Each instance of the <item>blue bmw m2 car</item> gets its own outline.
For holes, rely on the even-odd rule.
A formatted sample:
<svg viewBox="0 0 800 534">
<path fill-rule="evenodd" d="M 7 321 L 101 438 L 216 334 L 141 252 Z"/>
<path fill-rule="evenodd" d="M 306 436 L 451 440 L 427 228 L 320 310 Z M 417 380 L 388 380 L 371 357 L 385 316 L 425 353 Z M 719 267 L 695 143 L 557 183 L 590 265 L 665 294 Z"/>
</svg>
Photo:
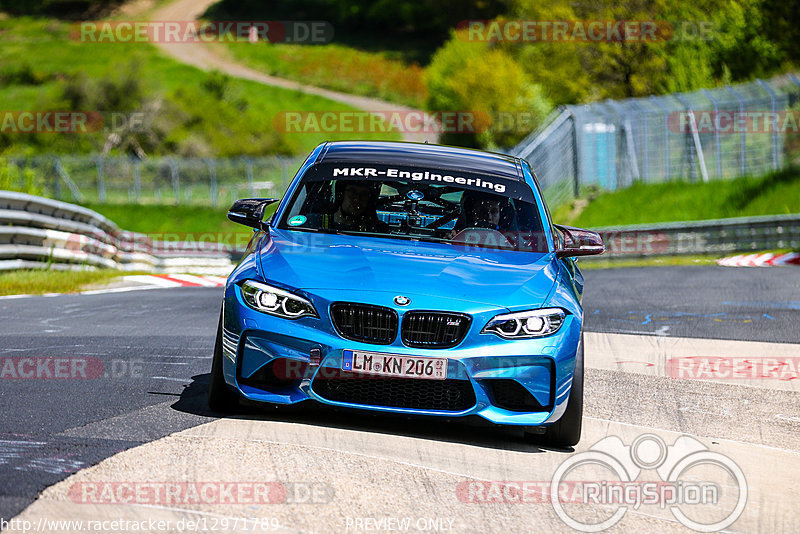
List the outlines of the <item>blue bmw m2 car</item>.
<svg viewBox="0 0 800 534">
<path fill-rule="evenodd" d="M 298 172 L 271 218 L 264 222 L 265 209 L 277 199 L 242 199 L 231 207 L 228 218 L 256 229 L 244 256 L 227 280 L 210 378 L 209 405 L 214 411 L 233 412 L 241 399 L 272 404 L 291 404 L 311 399 L 328 405 L 372 411 L 452 417 L 476 415 L 496 424 L 521 426 L 530 438 L 558 446 L 572 446 L 580 440 L 583 396 L 582 294 L 584 281 L 573 257 L 604 252 L 602 240 L 593 232 L 553 224 L 530 164 L 516 157 L 444 146 L 395 142 L 328 142 L 315 148 Z"/>
</svg>

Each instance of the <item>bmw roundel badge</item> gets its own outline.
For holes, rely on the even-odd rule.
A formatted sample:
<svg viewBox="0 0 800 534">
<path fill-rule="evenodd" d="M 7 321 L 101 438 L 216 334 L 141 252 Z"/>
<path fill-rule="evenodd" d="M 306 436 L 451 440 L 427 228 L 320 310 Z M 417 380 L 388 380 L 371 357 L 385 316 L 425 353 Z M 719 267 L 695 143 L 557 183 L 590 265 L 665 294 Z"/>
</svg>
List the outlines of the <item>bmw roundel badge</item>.
<svg viewBox="0 0 800 534">
<path fill-rule="evenodd" d="M 399 295 L 394 298 L 394 302 L 398 305 L 401 306 L 405 306 L 409 304 L 410 302 L 410 298 L 400 295 Z"/>
</svg>

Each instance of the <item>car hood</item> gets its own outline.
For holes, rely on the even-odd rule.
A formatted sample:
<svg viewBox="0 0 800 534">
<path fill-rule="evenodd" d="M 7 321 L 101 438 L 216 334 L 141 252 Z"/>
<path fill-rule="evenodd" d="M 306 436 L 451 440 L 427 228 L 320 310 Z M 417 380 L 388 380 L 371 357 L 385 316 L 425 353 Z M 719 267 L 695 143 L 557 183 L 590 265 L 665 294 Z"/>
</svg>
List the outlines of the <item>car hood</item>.
<svg viewBox="0 0 800 534">
<path fill-rule="evenodd" d="M 325 234 L 271 229 L 269 234 L 261 244 L 259 254 L 261 272 L 267 281 L 304 290 L 341 290 L 344 300 L 348 291 L 358 292 L 373 291 L 418 295 L 499 306 L 514 310 L 541 306 L 554 286 L 557 273 L 553 253 L 530 253 L 494 250 L 396 239 Z"/>
</svg>

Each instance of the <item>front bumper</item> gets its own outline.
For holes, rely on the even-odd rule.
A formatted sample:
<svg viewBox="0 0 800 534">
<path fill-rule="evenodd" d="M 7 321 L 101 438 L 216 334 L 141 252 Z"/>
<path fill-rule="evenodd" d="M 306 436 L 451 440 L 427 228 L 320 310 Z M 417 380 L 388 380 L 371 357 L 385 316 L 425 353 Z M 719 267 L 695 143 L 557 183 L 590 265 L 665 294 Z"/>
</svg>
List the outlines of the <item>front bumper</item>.
<svg viewBox="0 0 800 534">
<path fill-rule="evenodd" d="M 464 341 L 452 349 L 422 349 L 405 347 L 399 340 L 390 345 L 374 345 L 344 339 L 333 330 L 326 309 L 316 304 L 321 318 L 305 318 L 293 321 L 267 315 L 251 309 L 242 302 L 239 288 L 231 284 L 226 291 L 223 335 L 224 373 L 226 382 L 237 389 L 245 399 L 267 403 L 290 404 L 310 399 L 329 405 L 385 412 L 454 417 L 477 415 L 496 424 L 536 426 L 556 422 L 564 412 L 571 385 L 580 333 L 580 319 L 570 314 L 557 334 L 542 338 L 508 341 L 491 334 L 481 334 L 480 330 L 498 310 L 473 313 L 473 324 Z M 402 379 L 373 377 L 353 377 L 342 371 L 343 350 L 357 350 L 406 356 L 447 358 L 447 380 Z"/>
</svg>

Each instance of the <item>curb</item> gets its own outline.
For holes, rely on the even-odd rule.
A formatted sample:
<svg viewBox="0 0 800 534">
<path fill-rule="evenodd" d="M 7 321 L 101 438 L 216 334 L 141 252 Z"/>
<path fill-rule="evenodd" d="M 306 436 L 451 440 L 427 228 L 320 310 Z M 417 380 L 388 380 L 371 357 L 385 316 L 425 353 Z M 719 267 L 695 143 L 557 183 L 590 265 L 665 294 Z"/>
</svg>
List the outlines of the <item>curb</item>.
<svg viewBox="0 0 800 534">
<path fill-rule="evenodd" d="M 793 265 L 800 265 L 800 253 L 793 252 L 778 255 L 771 253 L 761 253 L 728 257 L 717 260 L 717 263 L 722 266 L 737 267 L 763 267 Z"/>
<path fill-rule="evenodd" d="M 126 292 L 141 290 L 162 289 L 184 287 L 207 287 L 214 288 L 223 287 L 226 282 L 226 277 L 208 275 L 170 274 L 160 274 L 156 275 L 128 275 L 120 277 L 122 284 L 114 287 L 70 293 L 23 294 L 0 296 L 0 300 L 34 297 L 54 297 L 64 295 L 91 295 Z"/>
</svg>

